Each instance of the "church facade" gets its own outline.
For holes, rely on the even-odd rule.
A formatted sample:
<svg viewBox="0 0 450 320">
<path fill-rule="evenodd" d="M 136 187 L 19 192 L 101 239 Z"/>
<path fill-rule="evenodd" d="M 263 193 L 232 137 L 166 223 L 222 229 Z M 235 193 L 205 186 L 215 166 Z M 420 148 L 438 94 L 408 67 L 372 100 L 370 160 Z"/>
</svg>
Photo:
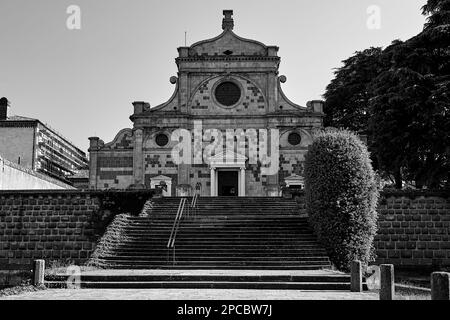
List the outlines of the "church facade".
<svg viewBox="0 0 450 320">
<path fill-rule="evenodd" d="M 311 101 L 304 107 L 291 102 L 282 91 L 281 86 L 287 78 L 279 74 L 280 57 L 276 46 L 269 46 L 254 40 L 244 39 L 234 33 L 233 11 L 225 9 L 222 24 L 223 33 L 214 38 L 198 42 L 188 47 L 179 47 L 176 62 L 179 74 L 169 79 L 175 87 L 174 93 L 167 102 L 152 108 L 148 102 L 133 102 L 134 112 L 130 117 L 134 127 L 121 130 L 111 142 L 105 143 L 97 137 L 90 138 L 90 168 L 89 172 L 90 188 L 99 189 L 153 188 L 162 184 L 166 185 L 164 196 L 180 196 L 191 195 L 197 192 L 204 196 L 278 196 L 282 186 L 302 185 L 303 161 L 308 146 L 312 141 L 312 132 L 323 126 L 323 101 Z"/>
</svg>

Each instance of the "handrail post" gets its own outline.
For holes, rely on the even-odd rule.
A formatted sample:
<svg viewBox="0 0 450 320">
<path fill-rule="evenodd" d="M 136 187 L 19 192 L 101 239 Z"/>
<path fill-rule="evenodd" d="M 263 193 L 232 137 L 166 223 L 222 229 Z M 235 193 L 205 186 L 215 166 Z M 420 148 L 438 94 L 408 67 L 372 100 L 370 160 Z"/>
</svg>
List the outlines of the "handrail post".
<svg viewBox="0 0 450 320">
<path fill-rule="evenodd" d="M 173 254 L 172 261 L 174 267 L 176 263 L 175 262 L 175 255 L 176 253 L 175 252 L 176 248 L 174 244 L 172 251 Z"/>
</svg>

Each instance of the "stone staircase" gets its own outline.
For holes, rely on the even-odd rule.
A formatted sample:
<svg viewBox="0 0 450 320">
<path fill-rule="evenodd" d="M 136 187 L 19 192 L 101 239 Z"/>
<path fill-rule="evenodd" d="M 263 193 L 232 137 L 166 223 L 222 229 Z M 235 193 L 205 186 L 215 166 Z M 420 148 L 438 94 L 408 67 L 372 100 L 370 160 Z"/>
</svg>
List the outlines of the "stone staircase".
<svg viewBox="0 0 450 320">
<path fill-rule="evenodd" d="M 167 245 L 181 197 L 155 199 L 144 207 L 143 213 L 138 217 L 123 215 L 117 216 L 102 239 L 90 261 L 92 265 L 103 268 L 83 271 L 78 282 L 79 288 L 166 289 L 247 289 L 286 290 L 350 290 L 350 275 L 330 270 L 331 264 L 324 250 L 317 242 L 307 223 L 306 218 L 299 215 L 296 202 L 292 200 L 280 198 L 200 198 L 196 210 L 191 210 L 181 222 L 175 245 L 175 252 L 167 250 Z M 47 275 L 45 281 L 47 287 L 56 288 L 63 288 L 73 284 L 69 275 L 63 273 Z"/>
<path fill-rule="evenodd" d="M 122 218 L 120 240 L 96 256 L 95 265 L 105 268 L 116 269 L 267 269 L 315 270 L 331 268 L 331 264 L 323 248 L 319 246 L 305 218 L 299 216 L 296 201 L 282 198 L 249 197 L 241 198 L 216 197 L 200 198 L 196 209 L 185 213 L 177 235 L 174 250 L 168 250 L 167 245 L 181 197 L 154 199 L 152 204 L 142 216 Z M 190 205 L 191 198 L 187 198 Z"/>
<path fill-rule="evenodd" d="M 119 269 L 111 270 L 103 270 L 83 271 L 76 285 L 67 274 L 59 274 L 47 275 L 45 285 L 50 288 L 65 288 L 70 286 L 77 285 L 81 288 L 112 289 L 218 289 L 255 289 L 278 290 L 350 290 L 350 276 L 339 272 L 326 270 L 205 270 L 159 270 L 155 269 L 149 270 L 136 269 L 130 270 Z"/>
</svg>

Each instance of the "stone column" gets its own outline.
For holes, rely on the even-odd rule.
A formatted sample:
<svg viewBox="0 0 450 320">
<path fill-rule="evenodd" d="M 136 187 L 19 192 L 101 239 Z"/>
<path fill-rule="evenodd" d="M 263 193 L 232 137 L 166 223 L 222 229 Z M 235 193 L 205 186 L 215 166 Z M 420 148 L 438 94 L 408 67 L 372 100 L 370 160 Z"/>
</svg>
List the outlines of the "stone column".
<svg viewBox="0 0 450 320">
<path fill-rule="evenodd" d="M 133 170 L 134 186 L 140 186 L 144 187 L 143 154 L 143 129 L 136 129 L 133 133 L 133 139 L 134 143 L 133 152 Z"/>
<path fill-rule="evenodd" d="M 278 79 L 277 74 L 274 72 L 268 72 L 267 75 L 267 93 L 266 97 L 268 106 L 267 110 L 269 111 L 267 112 L 275 112 L 279 109 L 277 107 L 277 103 Z"/>
<path fill-rule="evenodd" d="M 35 286 L 39 286 L 44 284 L 45 264 L 45 260 L 36 260 L 34 261 L 33 276 L 33 285 Z"/>
<path fill-rule="evenodd" d="M 431 274 L 431 299 L 434 300 L 450 300 L 450 273 L 442 272 L 435 272 Z"/>
<path fill-rule="evenodd" d="M 381 265 L 380 266 L 380 300 L 393 300 L 393 299 L 395 295 L 394 272 L 394 266 L 391 264 L 383 264 Z"/>
<path fill-rule="evenodd" d="M 211 191 L 211 196 L 213 197 L 217 195 L 216 192 L 216 168 L 212 167 L 210 169 L 210 181 L 211 187 L 210 185 Z"/>
<path fill-rule="evenodd" d="M 245 167 L 241 167 L 240 170 L 239 187 L 239 196 L 241 197 L 245 197 L 246 193 L 245 187 L 246 189 L 245 172 Z"/>
<path fill-rule="evenodd" d="M 179 74 L 178 84 L 179 88 L 179 99 L 180 111 L 185 114 L 188 110 L 188 102 L 189 98 L 188 85 L 188 80 L 189 80 L 187 72 L 183 72 Z"/>
<path fill-rule="evenodd" d="M 89 185 L 90 189 L 97 189 L 97 175 L 98 157 L 98 153 L 99 143 L 100 139 L 97 137 L 91 137 L 89 138 L 90 144 L 90 146 L 88 150 L 89 154 Z"/>
<path fill-rule="evenodd" d="M 356 260 L 351 262 L 351 292 L 361 292 L 363 291 L 362 280 L 362 271 L 361 262 Z"/>
</svg>

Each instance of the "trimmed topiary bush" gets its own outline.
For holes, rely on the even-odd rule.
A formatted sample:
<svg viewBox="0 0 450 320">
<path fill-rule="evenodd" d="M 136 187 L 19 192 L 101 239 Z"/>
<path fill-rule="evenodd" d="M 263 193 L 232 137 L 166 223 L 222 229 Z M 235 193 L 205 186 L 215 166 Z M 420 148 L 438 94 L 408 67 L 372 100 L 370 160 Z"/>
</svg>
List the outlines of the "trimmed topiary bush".
<svg viewBox="0 0 450 320">
<path fill-rule="evenodd" d="M 349 271 L 351 260 L 360 260 L 365 266 L 376 257 L 373 242 L 377 229 L 377 217 L 376 208 L 378 197 L 378 192 L 375 176 L 366 146 L 355 134 L 344 130 L 325 130 L 316 134 L 313 142 L 310 146 L 305 160 L 305 187 L 307 211 L 312 226 L 321 243 L 325 247 L 332 262 L 338 270 Z"/>
</svg>

